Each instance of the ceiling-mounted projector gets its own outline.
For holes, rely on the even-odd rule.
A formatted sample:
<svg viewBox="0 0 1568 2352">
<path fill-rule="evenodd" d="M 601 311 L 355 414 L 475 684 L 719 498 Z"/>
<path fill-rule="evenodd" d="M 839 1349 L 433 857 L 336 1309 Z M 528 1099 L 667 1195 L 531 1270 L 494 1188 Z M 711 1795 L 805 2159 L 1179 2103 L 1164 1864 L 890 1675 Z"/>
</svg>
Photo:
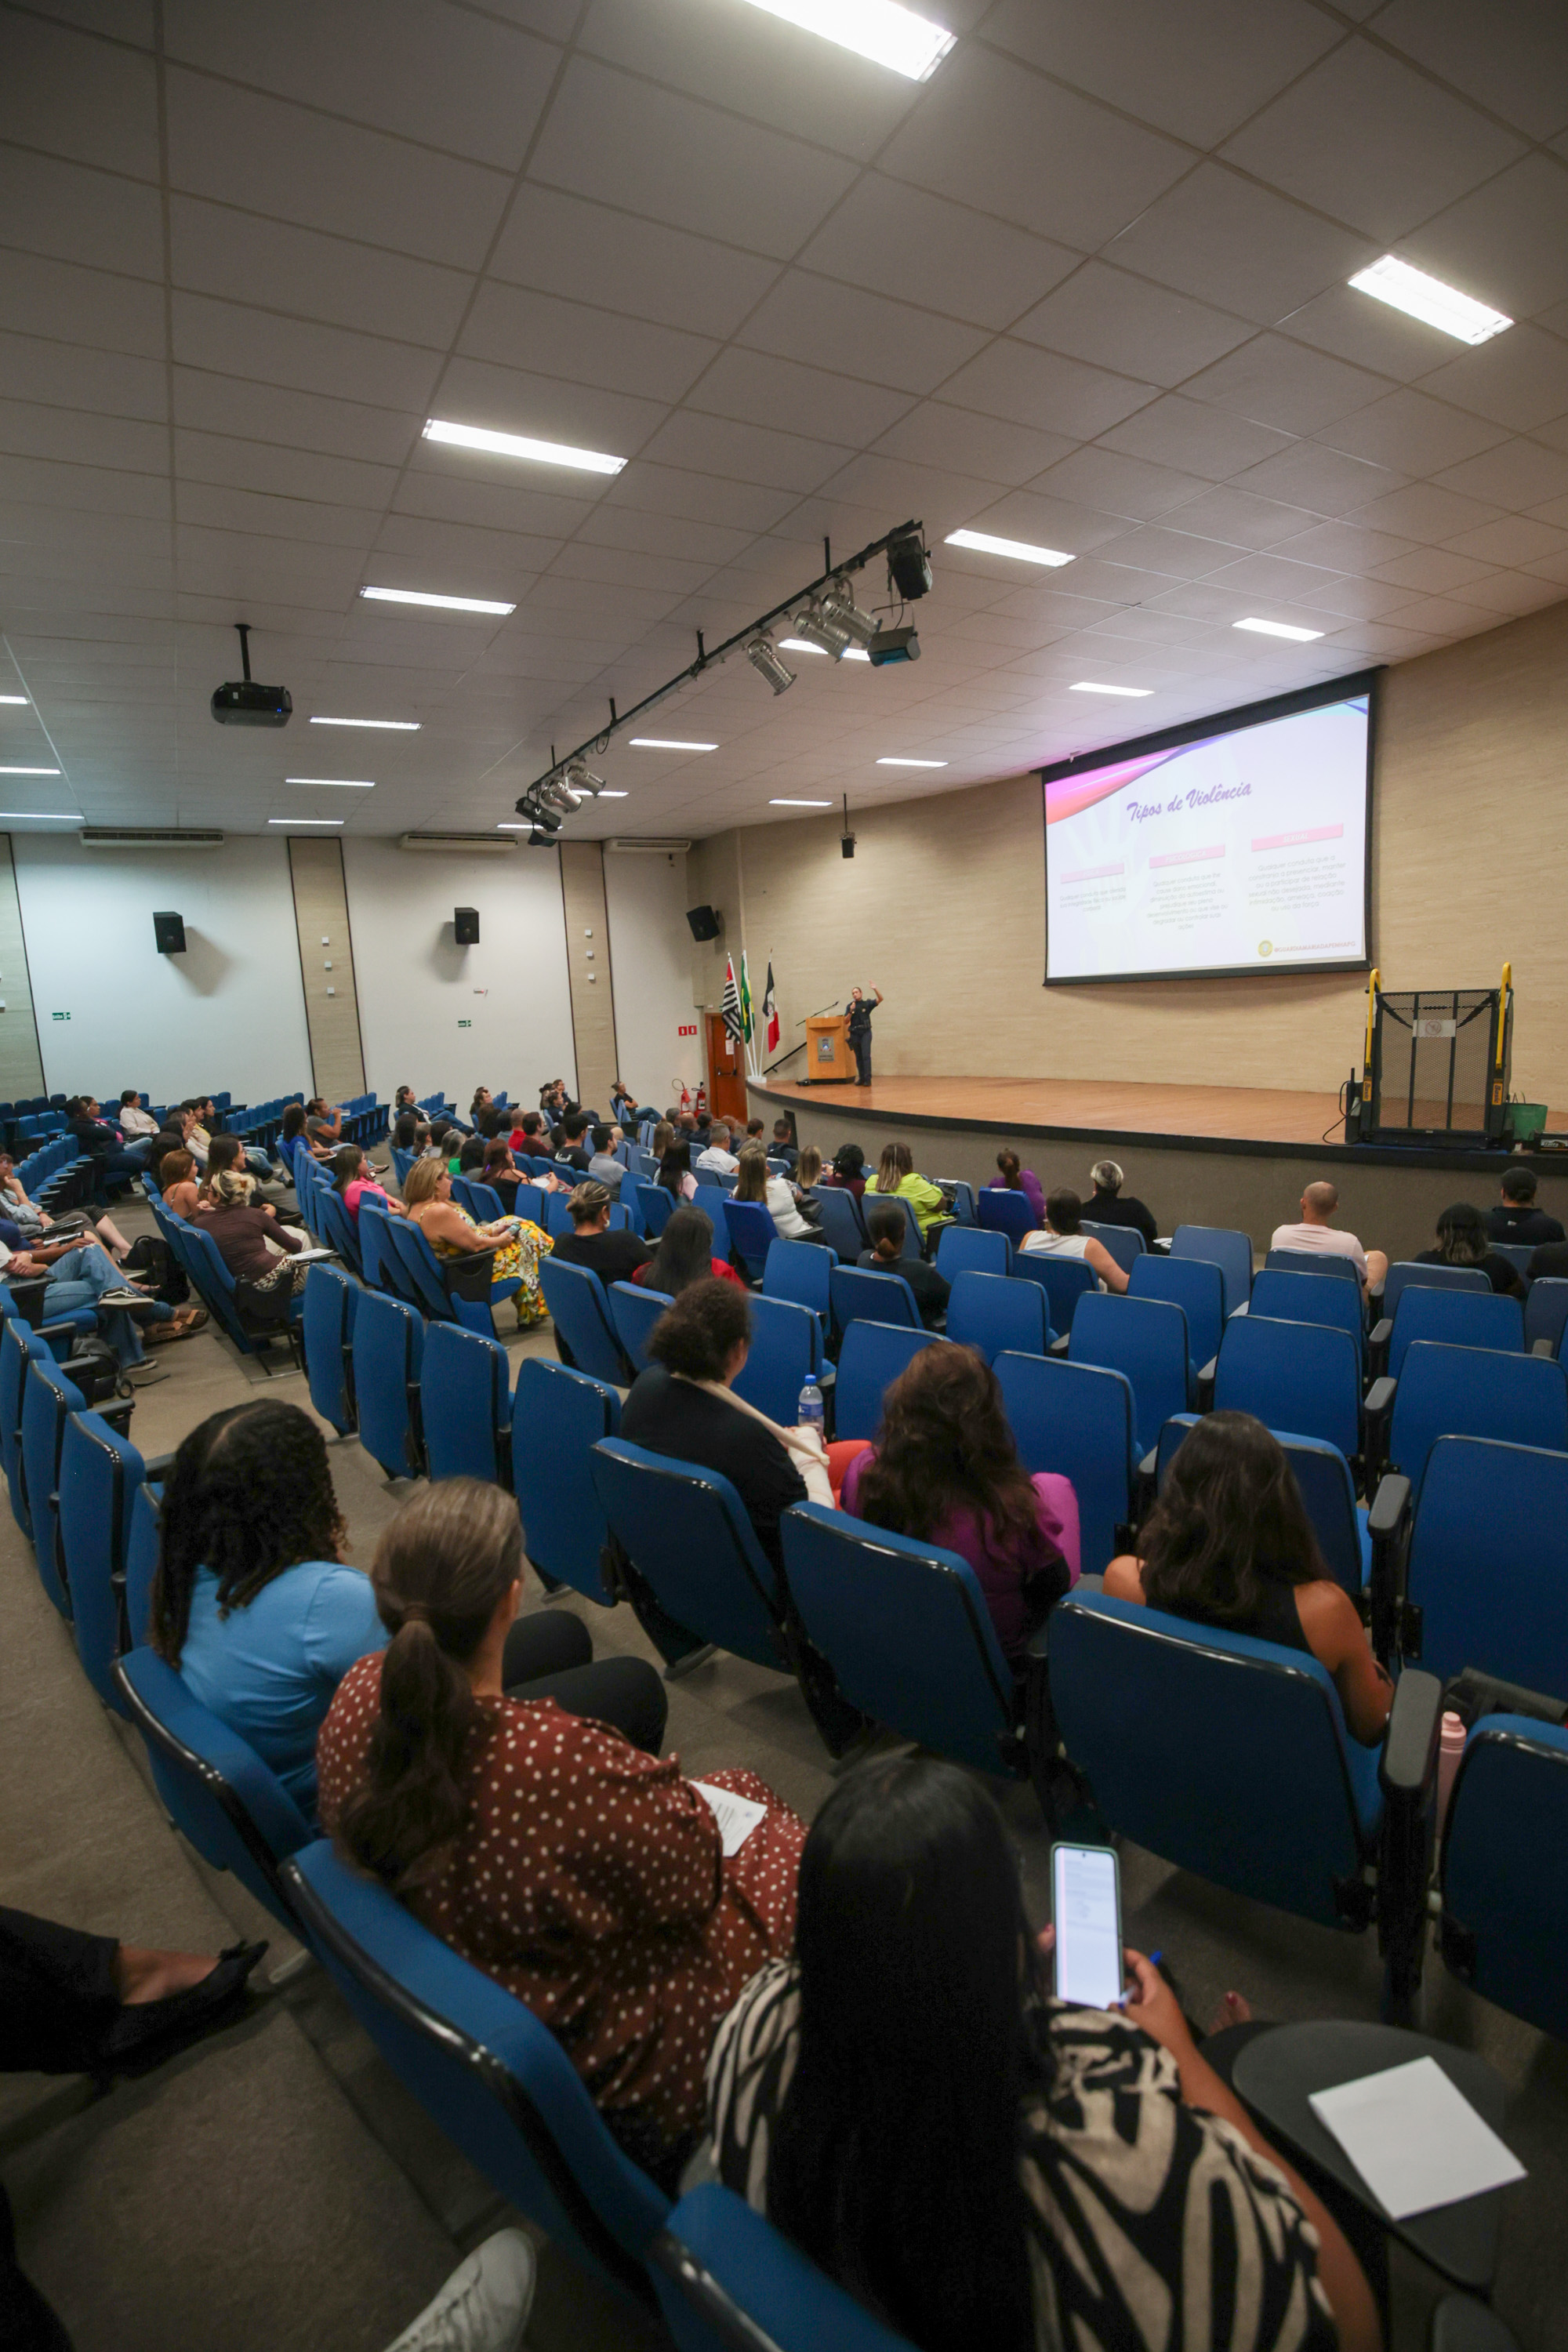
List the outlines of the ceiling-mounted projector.
<svg viewBox="0 0 1568 2352">
<path fill-rule="evenodd" d="M 247 641 L 249 624 L 236 624 L 242 646 L 243 680 L 227 682 L 214 692 L 211 700 L 212 716 L 218 723 L 276 728 L 286 726 L 292 711 L 291 697 L 287 688 L 259 684 L 251 680 Z"/>
</svg>

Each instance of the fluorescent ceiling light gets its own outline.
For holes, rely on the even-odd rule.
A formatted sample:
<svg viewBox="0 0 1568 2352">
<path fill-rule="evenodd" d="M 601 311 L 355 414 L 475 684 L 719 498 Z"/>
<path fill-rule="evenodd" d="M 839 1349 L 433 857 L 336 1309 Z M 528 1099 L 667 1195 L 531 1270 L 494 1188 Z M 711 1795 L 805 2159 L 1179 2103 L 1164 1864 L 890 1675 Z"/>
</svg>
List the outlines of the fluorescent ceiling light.
<svg viewBox="0 0 1568 2352">
<path fill-rule="evenodd" d="M 512 457 L 611 476 L 620 473 L 628 460 L 615 456 L 525 436 L 430 418 L 423 426 L 423 437 L 435 443 L 468 447 Z"/>
<path fill-rule="evenodd" d="M 926 81 L 954 46 L 956 37 L 939 25 L 892 0 L 750 0 L 753 5 L 917 81 Z"/>
<path fill-rule="evenodd" d="M 778 649 L 810 655 L 821 655 L 826 658 L 826 649 L 799 638 L 791 637 L 778 641 Z"/>
<path fill-rule="evenodd" d="M 1315 640 L 1322 636 L 1323 631 L 1279 623 L 1258 617 L 1247 617 L 1231 625 L 1236 628 L 1280 638 L 1294 642 L 1304 642 Z"/>
<path fill-rule="evenodd" d="M 1388 254 L 1351 278 L 1349 285 L 1470 345 L 1480 344 L 1510 327 L 1513 320 Z"/>
<path fill-rule="evenodd" d="M 28 698 L 22 695 L 0 694 L 0 704 L 25 706 L 28 703 Z"/>
<path fill-rule="evenodd" d="M 1060 567 L 1075 560 L 1071 553 L 969 530 L 962 530 L 948 535 L 944 543 L 1049 567 Z"/>
<path fill-rule="evenodd" d="M 716 751 L 719 747 L 716 743 L 663 739 L 628 738 L 631 747 L 658 749 L 670 751 L 700 753 Z"/>
<path fill-rule="evenodd" d="M 0 812 L 0 820 L 55 821 L 79 824 L 85 821 L 79 814 L 69 813 L 49 812 Z"/>
<path fill-rule="evenodd" d="M 1154 691 L 1121 685 L 1080 681 L 1073 684 L 1068 690 L 1129 698 L 1146 698 Z"/>
<path fill-rule="evenodd" d="M 268 820 L 270 825 L 342 826 L 344 821 L 341 819 L 290 817 L 275 817 Z"/>
<path fill-rule="evenodd" d="M 949 763 L 945 761 L 902 757 L 879 757 L 875 764 L 889 766 L 930 769 L 945 768 Z"/>
<path fill-rule="evenodd" d="M 419 731 L 421 722 L 399 721 L 387 719 L 312 716 L 310 724 L 358 729 L 369 729 L 394 731 Z"/>
<path fill-rule="evenodd" d="M 867 663 L 870 663 L 870 655 L 868 649 L 853 646 L 844 647 L 841 659 Z"/>
<path fill-rule="evenodd" d="M 530 832 L 535 829 L 531 821 L 502 821 L 497 824 L 496 829 L 500 830 L 522 832 Z"/>
<path fill-rule="evenodd" d="M 769 801 L 769 805 L 804 808 L 831 808 L 834 804 L 831 801 L 812 799 L 773 798 Z"/>
<path fill-rule="evenodd" d="M 61 772 L 58 767 L 28 766 L 0 766 L 0 774 L 37 776 L 41 775 L 55 776 Z"/>
<path fill-rule="evenodd" d="M 375 586 L 363 586 L 359 593 L 363 599 L 503 616 L 515 613 L 515 603 L 471 598 Z"/>
<path fill-rule="evenodd" d="M 599 798 L 611 797 L 619 798 L 629 796 L 625 790 L 615 790 L 608 788 L 602 788 L 595 797 Z"/>
<path fill-rule="evenodd" d="M 350 780 L 295 777 L 289 777 L 282 780 L 287 785 L 350 789 L 374 789 L 374 780 Z"/>
</svg>

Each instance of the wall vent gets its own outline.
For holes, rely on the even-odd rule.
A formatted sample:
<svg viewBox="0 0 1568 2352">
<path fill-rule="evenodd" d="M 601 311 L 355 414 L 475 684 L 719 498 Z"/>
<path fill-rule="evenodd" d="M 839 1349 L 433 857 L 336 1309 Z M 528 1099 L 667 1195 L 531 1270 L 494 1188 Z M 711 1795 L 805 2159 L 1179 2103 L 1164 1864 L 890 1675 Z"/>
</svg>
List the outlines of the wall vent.
<svg viewBox="0 0 1568 2352">
<path fill-rule="evenodd" d="M 617 836 L 606 839 L 603 846 L 608 851 L 637 854 L 672 855 L 688 852 L 693 846 L 689 838 L 666 838 Z"/>
<path fill-rule="evenodd" d="M 84 847 L 121 849 L 206 849 L 223 845 L 226 838 L 222 830 L 196 828 L 120 828 L 84 825 L 79 837 Z"/>
<path fill-rule="evenodd" d="M 409 851 L 479 854 L 510 854 L 515 845 L 511 837 L 488 834 L 405 832 L 397 837 L 397 846 Z"/>
</svg>

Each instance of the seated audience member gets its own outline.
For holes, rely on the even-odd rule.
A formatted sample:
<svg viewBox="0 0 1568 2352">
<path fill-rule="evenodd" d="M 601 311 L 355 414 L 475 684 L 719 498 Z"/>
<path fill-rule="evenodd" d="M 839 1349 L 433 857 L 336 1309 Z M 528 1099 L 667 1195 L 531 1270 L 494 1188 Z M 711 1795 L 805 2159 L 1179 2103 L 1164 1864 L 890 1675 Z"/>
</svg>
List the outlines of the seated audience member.
<svg viewBox="0 0 1568 2352">
<path fill-rule="evenodd" d="M 867 1182 L 863 1198 L 876 1194 L 900 1197 L 911 1202 L 923 1244 L 937 1223 L 950 1218 L 946 1202 L 938 1185 L 914 1171 L 910 1148 L 900 1140 L 887 1144 L 882 1153 L 877 1175 Z"/>
<path fill-rule="evenodd" d="M 731 1132 L 727 1123 L 721 1119 L 712 1123 L 708 1142 L 694 1162 L 695 1170 L 711 1174 L 717 1173 L 734 1174 L 739 1167 L 738 1156 L 732 1147 Z"/>
<path fill-rule="evenodd" d="M 470 1122 L 477 1127 L 479 1120 L 491 1107 L 493 1099 L 491 1090 L 481 1085 L 475 1087 L 470 1106 Z"/>
<path fill-rule="evenodd" d="M 657 1182 L 678 1200 L 690 1202 L 697 1191 L 697 1180 L 691 1169 L 689 1147 L 684 1139 L 678 1139 L 669 1145 L 661 1157 Z"/>
<path fill-rule="evenodd" d="M 652 1115 L 647 1107 L 640 1105 L 617 1077 L 612 1083 L 609 1096 L 613 1118 L 626 1132 L 634 1133 L 639 1123 Z"/>
<path fill-rule="evenodd" d="M 539 1264 L 553 1248 L 550 1237 L 532 1223 L 509 1220 L 480 1225 L 451 1198 L 451 1172 L 438 1157 L 428 1157 L 413 1166 L 402 1188 L 408 1218 L 423 1231 L 438 1258 L 452 1258 L 494 1250 L 490 1276 L 492 1288 L 516 1276 L 521 1285 L 513 1298 L 518 1328 L 528 1329 L 549 1319 L 539 1284 Z"/>
<path fill-rule="evenodd" d="M 800 1148 L 794 1166 L 794 1181 L 797 1193 L 803 1193 L 815 1188 L 823 1179 L 823 1163 L 821 1152 L 815 1145 L 808 1144 Z"/>
<path fill-rule="evenodd" d="M 553 1141 L 540 1112 L 524 1113 L 510 1139 L 510 1150 L 533 1160 L 551 1160 L 553 1153 Z M 536 1173 L 531 1180 L 549 1192 L 569 1192 L 573 1187 L 575 1171 L 570 1171 L 564 1178 L 551 1172 Z"/>
<path fill-rule="evenodd" d="M 331 1156 L 331 1149 L 324 1145 L 318 1145 L 307 1132 L 307 1113 L 302 1104 L 290 1103 L 284 1110 L 280 1137 L 280 1156 L 288 1166 L 291 1153 L 303 1150 L 319 1162 L 325 1163 Z M 156 1160 L 158 1148 L 155 1143 L 153 1156 Z"/>
<path fill-rule="evenodd" d="M 184 1148 L 165 1153 L 160 1164 L 163 1204 L 167 1210 L 189 1222 L 195 1219 L 201 1198 L 194 1156 Z"/>
<path fill-rule="evenodd" d="M 1060 1188 L 1048 1194 L 1045 1206 L 1046 1222 L 1043 1229 L 1026 1234 L 1019 1245 L 1022 1253 L 1083 1259 L 1093 1269 L 1101 1288 L 1121 1294 L 1128 1289 L 1129 1276 L 1101 1243 L 1080 1231 L 1081 1205 L 1079 1194 L 1068 1188 Z"/>
<path fill-rule="evenodd" d="M 587 1267 L 605 1284 L 633 1279 L 653 1255 L 647 1244 L 629 1229 L 610 1231 L 611 1199 L 606 1187 L 591 1178 L 578 1184 L 571 1192 L 567 1205 L 573 1223 L 573 1233 L 555 1238 L 553 1254 L 561 1262 Z"/>
<path fill-rule="evenodd" d="M 79 1152 L 91 1160 L 95 1188 L 112 1177 L 136 1178 L 150 1160 L 156 1142 L 140 1139 L 129 1150 L 119 1128 L 105 1121 L 96 1097 L 73 1096 L 66 1106 L 66 1128 L 75 1139 Z"/>
<path fill-rule="evenodd" d="M 584 1142 L 590 1126 L 587 1118 L 581 1110 L 574 1110 L 563 1116 L 561 1123 L 559 1139 L 554 1156 L 558 1162 L 563 1163 L 585 1175 L 590 1169 L 591 1156 Z"/>
<path fill-rule="evenodd" d="M 666 1151 L 671 1148 L 677 1139 L 674 1123 L 666 1118 L 657 1122 L 653 1138 L 648 1149 L 652 1157 L 657 1160 L 661 1160 Z"/>
<path fill-rule="evenodd" d="M 498 1109 L 493 1104 L 479 1114 L 476 1121 L 476 1132 L 484 1142 L 510 1136 L 512 1125 L 512 1114 L 508 1110 Z"/>
<path fill-rule="evenodd" d="M 199 1207 L 196 1223 L 211 1238 L 230 1275 L 251 1290 L 268 1296 L 282 1288 L 297 1296 L 302 1293 L 309 1267 L 289 1263 L 291 1255 L 309 1245 L 306 1234 L 281 1225 L 270 1206 L 257 1200 L 254 1181 L 247 1172 L 225 1169 L 210 1179 L 208 1199 Z"/>
<path fill-rule="evenodd" d="M 187 1135 L 187 1145 L 204 1171 L 209 1167 L 214 1145 L 218 1139 L 216 1106 L 212 1097 L 195 1097 L 193 1122 Z M 258 1148 L 247 1147 L 237 1139 L 226 1139 L 235 1143 L 239 1163 L 260 1181 L 277 1172 L 271 1155 Z"/>
<path fill-rule="evenodd" d="M 343 1113 L 340 1108 L 330 1106 L 323 1098 L 313 1098 L 306 1102 L 305 1130 L 312 1142 L 329 1153 L 343 1139 L 342 1131 Z"/>
<path fill-rule="evenodd" d="M 589 1164 L 588 1173 L 591 1179 L 605 1188 L 613 1200 L 618 1199 L 626 1171 L 620 1160 L 615 1156 L 616 1148 L 623 1140 L 619 1126 L 599 1122 L 592 1129 L 593 1152 Z"/>
<path fill-rule="evenodd" d="M 206 1309 L 191 1305 L 176 1310 L 156 1298 L 120 1270 L 99 1244 L 44 1240 L 20 1251 L 0 1241 L 0 1276 L 9 1279 L 42 1278 L 47 1285 L 39 1322 L 59 1321 L 79 1307 L 90 1307 L 98 1315 L 100 1330 L 125 1373 L 152 1381 L 164 1374 L 146 1360 L 142 1339 L 158 1345 L 195 1336 L 208 1321 Z"/>
<path fill-rule="evenodd" d="M 788 1950 L 803 1824 L 749 1771 L 720 1771 L 707 1779 L 764 1807 L 765 1817 L 729 1858 L 708 1800 L 679 1769 L 589 1716 L 572 1712 L 536 1685 L 509 1693 L 505 1660 L 521 1595 L 521 1535 L 515 1501 L 493 1486 L 459 1478 L 422 1488 L 381 1537 L 371 1577 L 388 1646 L 349 1670 L 317 1743 L 323 1822 L 345 1858 L 396 1893 L 418 1919 L 554 2030 L 622 2146 L 668 2188 L 703 2125 L 703 2062 L 713 2027 L 759 1965 Z M 639 1665 L 662 1733 L 663 1684 L 645 1661 L 617 1660 L 583 1670 L 579 1680 Z"/>
<path fill-rule="evenodd" d="M 973 1349 L 941 1340 L 920 1353 L 885 1391 L 876 1446 L 859 1454 L 847 1468 L 840 1493 L 840 1507 L 877 1526 L 961 1554 L 975 1570 L 1004 1654 L 1021 1671 L 1025 1646 L 1054 1602 L 1078 1580 L 1078 1509 L 1070 1481 L 1060 1475 L 1027 1473 L 1020 1465 L 995 1373 Z"/>
<path fill-rule="evenodd" d="M 1489 1241 L 1533 1247 L 1564 1242 L 1563 1225 L 1536 1206 L 1537 1179 L 1533 1171 L 1522 1165 L 1507 1170 L 1501 1181 L 1500 1202 L 1487 1213 L 1485 1223 Z"/>
<path fill-rule="evenodd" d="M 370 1579 L 340 1558 L 345 1537 L 321 1429 L 300 1408 L 265 1398 L 212 1415 L 186 1436 L 175 1456 L 163 1501 L 161 1557 L 152 1593 L 151 1634 L 153 1644 L 200 1701 L 258 1751 L 310 1817 L 316 1807 L 316 1738 L 341 1679 L 356 1661 L 386 1643 Z M 663 1731 L 663 1696 L 653 1670 L 629 1658 L 592 1666 L 588 1629 L 563 1612 L 542 1610 L 521 1619 L 502 1668 L 508 1689 L 552 1675 L 561 1705 L 650 1731 L 656 1748 Z"/>
<path fill-rule="evenodd" d="M 462 1134 L 453 1122 L 441 1115 L 430 1121 L 427 1152 L 426 1156 L 437 1160 L 452 1173 L 458 1172 Z"/>
<path fill-rule="evenodd" d="M 804 1213 L 788 1180 L 769 1171 L 761 1146 L 748 1142 L 739 1158 L 737 1180 L 732 1196 L 736 1202 L 760 1203 L 767 1208 L 778 1234 L 785 1239 L 813 1241 L 828 1246 L 826 1235 Z"/>
<path fill-rule="evenodd" d="M 710 2137 L 719 2177 L 918 2352 L 1037 2352 L 1068 2345 L 1088 2352 L 1379 2352 L 1373 2294 L 1339 2227 L 1201 2053 L 1173 1993 L 1148 1958 L 1129 1951 L 1130 1991 L 1117 2012 L 1069 2006 L 1050 1992 L 1050 1930 L 1037 1939 L 1025 1914 L 1016 1847 L 994 1797 L 959 1767 L 919 1755 L 879 1758 L 841 1779 L 817 1812 L 801 1860 L 794 1954 L 763 1968 L 719 2029 L 706 2070 Z"/>
<path fill-rule="evenodd" d="M 650 1258 L 631 1276 L 634 1282 L 674 1297 L 698 1281 L 712 1278 L 724 1280 L 744 1294 L 748 1287 L 740 1274 L 725 1261 L 711 1255 L 713 1225 L 705 1210 L 683 1205 L 672 1213 Z"/>
<path fill-rule="evenodd" d="M 679 1294 L 655 1327 L 647 1345 L 652 1363 L 636 1381 L 622 1410 L 621 1436 L 628 1443 L 719 1471 L 734 1485 L 763 1549 L 777 1571 L 783 1573 L 779 1520 L 789 1505 L 809 1499 L 830 1505 L 832 1494 L 823 1441 L 814 1429 L 783 1429 L 733 1393 L 732 1384 L 745 1364 L 751 1339 L 751 1312 L 746 1294 L 727 1282 L 697 1280 Z"/>
<path fill-rule="evenodd" d="M 53 1231 L 57 1221 L 30 1199 L 17 1176 L 13 1155 L 0 1149 L 0 1219 L 16 1228 L 17 1239 L 5 1234 L 13 1248 L 23 1247 Z M 88 1209 L 78 1212 L 117 1265 L 123 1265 L 131 1256 L 134 1248 L 108 1215 Z"/>
<path fill-rule="evenodd" d="M 1491 1247 L 1482 1213 L 1471 1203 L 1460 1202 L 1447 1207 L 1436 1220 L 1436 1246 L 1416 1254 L 1415 1263 L 1479 1268 L 1485 1275 L 1493 1292 L 1522 1297 L 1525 1286 L 1512 1263 Z"/>
<path fill-rule="evenodd" d="M 477 1175 L 482 1167 L 486 1150 L 486 1139 L 478 1133 L 470 1133 L 462 1142 L 458 1150 L 458 1172 L 467 1176 Z"/>
<path fill-rule="evenodd" d="M 1363 1745 L 1375 1746 L 1384 1735 L 1394 1686 L 1374 1656 L 1354 1603 L 1326 1569 L 1287 1456 L 1275 1435 L 1250 1414 L 1222 1410 L 1200 1419 L 1174 1455 L 1155 1507 L 1140 1532 L 1138 1556 L 1121 1555 L 1106 1570 L 1106 1593 L 1317 1656 L 1334 1679 L 1348 1727 Z"/>
<path fill-rule="evenodd" d="M 171 1106 L 165 1111 L 163 1124 L 152 1142 L 145 1160 L 145 1169 L 161 1186 L 161 1163 L 167 1152 L 187 1149 L 186 1139 L 195 1115 L 183 1106 Z M 285 1113 L 285 1132 L 289 1116 Z"/>
<path fill-rule="evenodd" d="M 861 1146 L 847 1141 L 836 1151 L 830 1169 L 821 1174 L 820 1182 L 824 1185 L 850 1192 L 859 1201 L 866 1191 L 865 1159 Z"/>
<path fill-rule="evenodd" d="M 1363 1291 L 1369 1287 L 1381 1292 L 1387 1271 L 1388 1260 L 1384 1251 L 1365 1251 L 1356 1236 L 1328 1223 L 1339 1205 L 1337 1187 L 1329 1180 L 1317 1180 L 1307 1186 L 1300 1199 L 1301 1223 L 1278 1227 L 1270 1238 L 1269 1250 L 1319 1252 L 1349 1256 L 1355 1263 Z"/>
<path fill-rule="evenodd" d="M 1023 1194 L 1027 1198 L 1037 1225 L 1044 1218 L 1044 1196 L 1039 1179 L 1034 1171 L 1023 1167 L 1017 1153 L 1010 1149 L 1005 1149 L 996 1155 L 997 1175 L 991 1180 L 989 1189 L 1013 1191 Z"/>
<path fill-rule="evenodd" d="M 784 1160 L 790 1172 L 795 1172 L 800 1155 L 795 1142 L 790 1119 L 781 1115 L 773 1123 L 773 1139 L 768 1150 L 768 1157 Z"/>
<path fill-rule="evenodd" d="M 505 1213 L 510 1215 L 516 1212 L 516 1193 L 519 1183 L 533 1181 L 531 1178 L 516 1166 L 510 1145 L 503 1134 L 487 1141 L 480 1181 L 496 1192 Z"/>
<path fill-rule="evenodd" d="M 931 1263 L 904 1254 L 908 1217 L 900 1202 L 874 1201 L 866 1211 L 866 1223 L 872 1245 L 860 1253 L 857 1264 L 865 1269 L 899 1275 L 910 1284 L 923 1325 L 929 1329 L 938 1328 L 945 1317 L 951 1286 Z"/>
<path fill-rule="evenodd" d="M 746 1122 L 746 1140 L 762 1140 L 765 1133 L 765 1122 L 761 1117 L 752 1117 Z"/>
<path fill-rule="evenodd" d="M 152 1139 L 158 1133 L 158 1123 L 142 1106 L 140 1092 L 134 1088 L 128 1088 L 122 1092 L 113 1120 L 128 1142 L 139 1139 Z"/>
<path fill-rule="evenodd" d="M 397 1087 L 394 1106 L 394 1117 L 399 1117 L 407 1112 L 417 1112 L 417 1106 L 414 1089 L 411 1086 L 405 1084 Z"/>
<path fill-rule="evenodd" d="M 357 1227 L 362 1201 L 368 1198 L 390 1213 L 404 1214 L 403 1203 L 394 1200 L 376 1180 L 375 1171 L 367 1153 L 356 1143 L 342 1145 L 333 1157 L 333 1190 L 339 1193 Z"/>
<path fill-rule="evenodd" d="M 1133 1228 L 1142 1234 L 1146 1250 L 1153 1248 L 1158 1228 L 1153 1214 L 1141 1200 L 1123 1192 L 1124 1173 L 1119 1163 L 1107 1158 L 1097 1161 L 1089 1171 L 1093 1190 L 1082 1213 L 1089 1222 Z"/>
<path fill-rule="evenodd" d="M 235 1945 L 217 1954 L 139 1948 L 12 1908 L 0 1911 L 0 2073 L 90 2074 L 102 2080 L 125 2068 L 138 2074 L 173 2056 L 242 2010 L 247 1979 L 268 1948 L 266 1942 Z M 65 2332 L 15 2332 L 21 2308 L 0 2253 L 0 2316 L 6 2320 L 5 2352 L 69 2352 Z M 0 2245 L 7 2237 L 8 2210 L 0 2201 Z"/>
</svg>

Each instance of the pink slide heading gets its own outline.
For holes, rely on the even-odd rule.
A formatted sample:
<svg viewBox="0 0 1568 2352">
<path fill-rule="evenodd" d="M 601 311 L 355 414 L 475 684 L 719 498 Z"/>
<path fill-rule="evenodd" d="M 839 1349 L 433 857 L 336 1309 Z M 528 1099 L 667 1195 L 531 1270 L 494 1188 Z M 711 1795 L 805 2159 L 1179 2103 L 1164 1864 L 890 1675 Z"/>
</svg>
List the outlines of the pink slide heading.
<svg viewBox="0 0 1568 2352">
<path fill-rule="evenodd" d="M 1124 863 L 1118 862 L 1064 874 L 1060 878 L 1063 885 L 1083 883 L 1123 876 L 1125 872 Z"/>
<path fill-rule="evenodd" d="M 1253 851 L 1268 851 L 1342 838 L 1344 830 L 1342 823 L 1287 833 L 1269 836 L 1255 837 L 1249 845 Z"/>
<path fill-rule="evenodd" d="M 1221 845 L 1185 850 L 1152 856 L 1147 863 L 1151 869 L 1182 866 L 1189 863 L 1222 859 L 1226 855 L 1225 846 Z"/>
</svg>

